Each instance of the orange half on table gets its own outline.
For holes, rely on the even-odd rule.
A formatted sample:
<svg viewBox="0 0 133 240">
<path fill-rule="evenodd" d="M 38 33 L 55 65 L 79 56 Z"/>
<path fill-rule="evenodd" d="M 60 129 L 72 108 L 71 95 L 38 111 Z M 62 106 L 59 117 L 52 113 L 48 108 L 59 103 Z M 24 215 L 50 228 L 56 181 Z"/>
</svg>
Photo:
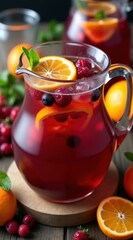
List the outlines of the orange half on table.
<svg viewBox="0 0 133 240">
<path fill-rule="evenodd" d="M 113 35 L 114 34 L 118 24 L 118 19 L 116 18 L 104 18 L 99 20 L 95 19 L 87 21 L 83 21 L 81 22 L 81 26 L 82 26 L 87 37 L 92 41 L 96 43 L 98 43 L 106 41 L 110 39 Z"/>
<path fill-rule="evenodd" d="M 106 235 L 110 238 L 113 239 L 122 239 L 122 240 L 131 238 L 132 236 L 133 238 L 133 202 L 121 197 L 113 196 L 103 199 L 98 207 L 97 212 L 97 220 L 100 228 L 104 233 Z"/>
</svg>

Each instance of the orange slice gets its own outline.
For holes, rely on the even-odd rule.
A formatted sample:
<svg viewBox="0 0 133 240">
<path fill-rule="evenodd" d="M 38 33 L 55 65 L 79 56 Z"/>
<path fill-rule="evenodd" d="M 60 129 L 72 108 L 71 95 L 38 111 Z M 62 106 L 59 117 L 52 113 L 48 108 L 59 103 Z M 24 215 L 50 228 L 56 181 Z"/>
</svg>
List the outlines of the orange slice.
<svg viewBox="0 0 133 240">
<path fill-rule="evenodd" d="M 39 128 L 42 121 L 43 120 L 48 117 L 54 115 L 66 113 L 77 112 L 86 112 L 88 115 L 87 121 L 82 127 L 81 125 L 82 130 L 86 125 L 90 119 L 92 115 L 93 111 L 92 106 L 87 103 L 81 104 L 83 105 L 75 104 L 73 101 L 72 103 L 64 108 L 63 109 L 55 105 L 51 107 L 45 107 L 38 112 L 36 116 L 35 123 L 36 127 Z"/>
<path fill-rule="evenodd" d="M 80 12 L 81 10 L 84 14 L 89 16 L 90 17 L 96 17 L 94 16 L 98 13 L 96 12 L 104 11 L 107 16 L 112 14 L 116 12 L 117 8 L 116 8 L 115 4 L 114 4 L 110 2 L 101 1 L 99 2 L 88 1 L 88 9 L 87 7 L 85 8 L 80 9 Z"/>
<path fill-rule="evenodd" d="M 98 43 L 106 41 L 110 39 L 113 35 L 117 27 L 118 23 L 118 19 L 116 18 L 103 18 L 105 19 L 98 20 L 92 19 L 94 20 L 86 21 L 82 21 L 81 24 L 83 28 L 85 33 L 90 40 L 96 43 Z"/>
<path fill-rule="evenodd" d="M 114 196 L 104 199 L 99 205 L 97 211 L 97 220 L 100 228 L 104 233 L 106 235 L 110 238 L 113 239 L 128 239 L 132 237 L 133 237 L 133 203 L 125 198 Z"/>
<path fill-rule="evenodd" d="M 47 56 L 41 58 L 38 64 L 32 71 L 40 76 L 56 80 L 66 80 L 67 84 L 69 81 L 70 80 L 75 80 L 76 78 L 76 68 L 73 62 L 63 57 L 57 56 Z M 55 81 L 50 81 L 39 78 L 33 78 L 31 81 L 31 83 L 32 87 L 37 89 L 44 90 L 53 90 L 60 86 L 62 83 Z"/>
</svg>

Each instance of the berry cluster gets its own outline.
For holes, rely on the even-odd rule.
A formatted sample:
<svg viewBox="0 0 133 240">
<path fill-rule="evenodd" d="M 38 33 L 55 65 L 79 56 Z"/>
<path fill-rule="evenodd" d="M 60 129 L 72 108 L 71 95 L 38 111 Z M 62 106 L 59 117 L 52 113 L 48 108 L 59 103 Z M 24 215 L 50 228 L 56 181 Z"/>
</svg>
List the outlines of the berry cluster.
<svg viewBox="0 0 133 240">
<path fill-rule="evenodd" d="M 13 235 L 17 234 L 21 237 L 25 237 L 29 235 L 30 233 L 31 228 L 35 225 L 35 220 L 33 216 L 29 214 L 25 215 L 22 219 L 22 221 L 19 225 L 19 222 L 16 220 L 12 220 L 6 224 L 6 230 L 9 234 Z"/>
<path fill-rule="evenodd" d="M 7 156 L 12 155 L 11 135 L 11 129 L 13 122 L 17 115 L 19 110 L 19 106 L 12 106 L 12 107 L 7 104 L 6 98 L 1 95 L 0 96 L 0 156 Z"/>
<path fill-rule="evenodd" d="M 65 107 L 69 105 L 71 103 L 72 99 L 72 93 L 74 93 L 75 89 L 73 90 L 72 86 L 62 86 L 55 90 L 55 91 L 53 95 L 49 93 L 46 93 L 42 95 L 42 100 L 43 104 L 50 107 L 51 106 L 55 103 L 58 107 Z M 77 72 L 77 79 L 81 79 L 86 83 L 85 79 L 86 80 L 89 77 L 99 73 L 97 69 L 92 67 L 92 63 L 89 60 L 85 59 L 78 59 L 75 64 Z M 94 101 L 98 100 L 98 97 L 99 99 L 101 92 L 100 94 L 99 88 L 97 91 L 96 89 L 92 95 L 92 99 L 90 100 Z M 76 89 L 76 91 L 77 93 L 83 90 L 84 91 L 86 91 L 88 86 L 87 85 L 87 84 L 82 85 L 84 86 L 80 86 L 80 89 Z M 35 93 L 33 94 L 38 96 L 37 92 L 36 94 Z"/>
</svg>

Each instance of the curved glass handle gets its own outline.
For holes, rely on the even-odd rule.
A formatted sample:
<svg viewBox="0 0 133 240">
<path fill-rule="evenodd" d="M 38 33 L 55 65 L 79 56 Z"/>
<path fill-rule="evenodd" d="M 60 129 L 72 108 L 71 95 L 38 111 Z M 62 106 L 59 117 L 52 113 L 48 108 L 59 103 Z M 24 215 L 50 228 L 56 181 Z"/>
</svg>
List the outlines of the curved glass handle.
<svg viewBox="0 0 133 240">
<path fill-rule="evenodd" d="M 108 75 L 109 73 L 109 78 L 110 80 L 115 77 L 121 76 L 126 80 L 127 84 L 127 98 L 125 110 L 123 115 L 119 121 L 115 124 L 116 129 L 121 132 L 129 131 L 131 129 L 133 121 L 133 70 L 129 67 L 125 65 L 121 64 L 112 64 L 109 69 Z"/>
</svg>

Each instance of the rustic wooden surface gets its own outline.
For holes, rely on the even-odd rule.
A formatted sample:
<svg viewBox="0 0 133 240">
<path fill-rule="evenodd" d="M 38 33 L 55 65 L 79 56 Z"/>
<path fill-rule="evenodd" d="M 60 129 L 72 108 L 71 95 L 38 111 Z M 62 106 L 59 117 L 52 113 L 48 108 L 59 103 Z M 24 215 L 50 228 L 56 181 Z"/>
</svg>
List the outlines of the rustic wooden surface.
<svg viewBox="0 0 133 240">
<path fill-rule="evenodd" d="M 77 226 L 73 227 L 52 227 L 41 224 L 36 224 L 35 228 L 33 229 L 31 234 L 29 237 L 25 238 L 21 238 L 17 236 L 11 236 L 7 233 L 6 232 L 4 227 L 0 229 L 0 240 L 17 240 L 21 239 L 21 240 L 25 239 L 42 240 L 72 240 L 74 232 L 77 230 Z M 118 190 L 118 195 L 126 197 L 125 193 L 123 188 L 122 181 L 123 174 L 127 167 L 131 164 L 126 158 L 124 155 L 124 152 L 129 151 L 133 151 L 133 129 L 128 135 L 121 146 L 120 147 L 114 155 L 112 160 L 116 165 L 119 172 L 120 178 Z M 101 231 L 98 226 L 96 220 L 84 225 L 89 229 L 91 239 L 96 240 L 109 240 Z M 8 168 L 12 161 L 12 158 L 3 158 L 1 159 L 0 160 L 0 170 L 7 171 Z"/>
</svg>

